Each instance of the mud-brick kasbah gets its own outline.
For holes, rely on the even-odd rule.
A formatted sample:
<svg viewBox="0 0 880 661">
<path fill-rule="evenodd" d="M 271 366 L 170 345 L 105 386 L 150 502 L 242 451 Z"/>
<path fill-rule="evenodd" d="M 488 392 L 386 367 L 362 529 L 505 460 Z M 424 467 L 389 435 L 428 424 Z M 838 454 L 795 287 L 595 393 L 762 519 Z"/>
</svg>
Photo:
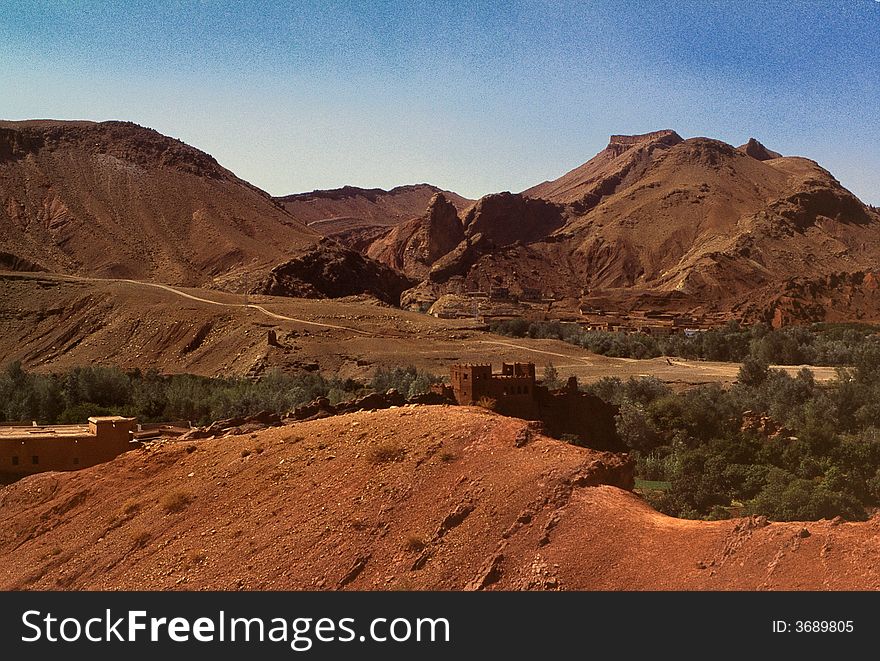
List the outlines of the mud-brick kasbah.
<svg viewBox="0 0 880 661">
<path fill-rule="evenodd" d="M 88 425 L 24 426 L 0 426 L 0 474 L 25 475 L 46 471 L 76 470 L 108 461 L 135 446 L 134 437 L 136 422 L 134 418 L 109 416 L 88 418 Z"/>
<path fill-rule="evenodd" d="M 450 384 L 438 384 L 433 390 L 462 405 L 482 405 L 506 415 L 542 422 L 545 431 L 557 437 L 564 434 L 578 437 L 583 443 L 595 449 L 624 450 L 616 431 L 614 418 L 619 409 L 597 397 L 580 391 L 576 377 L 570 377 L 563 389 L 551 390 L 537 381 L 534 363 L 502 363 L 500 372 L 493 372 L 491 364 L 458 364 L 450 367 Z"/>
</svg>

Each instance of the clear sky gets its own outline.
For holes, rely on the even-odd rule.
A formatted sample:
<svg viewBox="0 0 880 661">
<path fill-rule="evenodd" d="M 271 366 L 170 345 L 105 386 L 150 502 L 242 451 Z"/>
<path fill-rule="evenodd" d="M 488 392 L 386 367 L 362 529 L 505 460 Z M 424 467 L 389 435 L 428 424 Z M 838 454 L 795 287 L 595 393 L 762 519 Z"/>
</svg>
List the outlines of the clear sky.
<svg viewBox="0 0 880 661">
<path fill-rule="evenodd" d="M 503 190 L 519 191 L 579 165 L 604 147 L 610 134 L 673 128 L 685 137 L 708 136 L 739 145 L 753 135 L 773 150 L 815 158 L 865 201 L 880 205 L 880 3 L 876 0 L 674 1 L 650 0 L 416 1 L 241 1 L 3 0 L 0 10 L 0 118 L 124 119 L 148 126 L 207 151 L 240 176 L 276 195 L 348 184 L 383 188 L 426 181 L 471 197 Z"/>
</svg>

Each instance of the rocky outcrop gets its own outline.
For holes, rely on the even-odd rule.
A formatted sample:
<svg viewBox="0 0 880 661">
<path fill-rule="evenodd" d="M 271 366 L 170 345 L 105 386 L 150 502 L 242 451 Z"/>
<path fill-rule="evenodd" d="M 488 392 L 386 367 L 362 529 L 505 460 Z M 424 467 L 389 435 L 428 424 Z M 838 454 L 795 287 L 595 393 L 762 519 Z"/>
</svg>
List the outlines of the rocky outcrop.
<svg viewBox="0 0 880 661">
<path fill-rule="evenodd" d="M 196 440 L 226 436 L 236 436 L 300 421 L 313 420 L 365 410 L 372 411 L 410 405 L 438 405 L 455 403 L 442 395 L 432 392 L 415 395 L 407 399 L 395 389 L 391 389 L 384 393 L 370 393 L 365 396 L 333 405 L 327 397 L 321 397 L 297 407 L 286 416 L 266 411 L 248 416 L 239 416 L 213 422 L 209 425 L 194 428 L 180 436 L 178 440 Z"/>
<path fill-rule="evenodd" d="M 606 147 L 605 151 L 610 155 L 617 157 L 632 148 L 647 143 L 652 143 L 661 144 L 667 146 L 673 146 L 683 141 L 680 135 L 670 129 L 666 129 L 642 134 L 630 135 L 618 134 L 610 136 L 609 143 Z"/>
<path fill-rule="evenodd" d="M 531 199 L 519 194 L 504 192 L 483 197 L 469 210 L 464 219 L 465 233 L 467 237 L 474 237 L 478 235 L 500 247 L 517 242 L 528 243 L 543 239 L 565 224 L 561 206 L 541 199 Z"/>
<path fill-rule="evenodd" d="M 438 260 L 432 267 L 428 274 L 428 281 L 442 283 L 454 276 L 464 276 L 482 255 L 487 253 L 495 248 L 494 243 L 479 233 L 469 236 L 451 251 Z"/>
<path fill-rule="evenodd" d="M 371 245 L 367 252 L 368 256 L 411 277 L 421 279 L 426 276 L 434 262 L 457 246 L 464 238 L 464 231 L 455 206 L 441 193 L 436 193 L 432 198 L 424 215 L 402 224 Z"/>
<path fill-rule="evenodd" d="M 746 432 L 750 432 L 761 436 L 769 440 L 788 439 L 793 439 L 793 432 L 782 425 L 769 416 L 763 413 L 747 410 L 742 413 L 741 431 Z"/>
<path fill-rule="evenodd" d="M 740 146 L 738 149 L 755 159 L 760 161 L 764 161 L 782 157 L 780 153 L 768 149 L 761 143 L 754 138 L 750 138 L 746 144 Z"/>
<path fill-rule="evenodd" d="M 0 270 L 31 272 L 43 272 L 48 269 L 34 262 L 6 252 L 0 251 Z"/>
<path fill-rule="evenodd" d="M 32 133 L 24 133 L 20 131 L 0 127 L 0 163 L 7 161 L 13 161 L 24 157 L 30 153 L 34 153 L 42 146 L 43 142 L 39 136 Z"/>
<path fill-rule="evenodd" d="M 286 420 L 291 422 L 298 421 L 313 420 L 336 415 L 340 415 L 364 410 L 372 411 L 408 405 L 432 405 L 453 404 L 454 402 L 439 394 L 432 392 L 415 395 L 407 399 L 395 389 L 391 389 L 384 393 L 371 393 L 362 397 L 332 405 L 328 399 L 324 397 L 318 398 L 295 409 Z"/>
<path fill-rule="evenodd" d="M 353 295 L 366 294 L 393 305 L 399 304 L 401 293 L 412 286 L 414 282 L 388 267 L 340 245 L 330 239 L 322 239 L 317 246 L 301 255 L 272 269 L 264 280 L 253 289 L 251 293 L 308 298 L 336 298 Z"/>
<path fill-rule="evenodd" d="M 233 436 L 250 433 L 282 424 L 280 414 L 264 411 L 250 416 L 239 416 L 213 422 L 209 426 L 195 428 L 180 436 L 178 440 L 196 440 L 224 436 Z"/>
</svg>

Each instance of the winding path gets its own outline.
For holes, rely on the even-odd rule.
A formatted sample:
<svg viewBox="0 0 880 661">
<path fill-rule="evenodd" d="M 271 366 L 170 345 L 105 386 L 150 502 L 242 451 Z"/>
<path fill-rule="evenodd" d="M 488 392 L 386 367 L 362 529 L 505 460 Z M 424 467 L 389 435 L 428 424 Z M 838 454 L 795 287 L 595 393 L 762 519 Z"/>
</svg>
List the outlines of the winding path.
<svg viewBox="0 0 880 661">
<path fill-rule="evenodd" d="M 273 312 L 260 305 L 249 303 L 225 303 L 193 295 L 169 285 L 129 279 L 115 278 L 99 278 L 53 274 L 59 279 L 86 282 L 118 282 L 161 289 L 184 298 L 207 304 L 225 307 L 248 308 L 253 309 L 275 319 L 319 327 L 346 331 L 367 336 L 372 336 L 369 332 L 346 326 L 317 322 L 289 316 Z"/>
<path fill-rule="evenodd" d="M 239 304 L 219 302 L 193 295 L 179 290 L 174 287 L 168 285 L 125 279 L 105 279 L 110 281 L 121 282 L 152 287 L 162 289 L 188 299 L 200 302 L 219 306 L 230 307 L 243 307 L 256 310 L 270 317 L 281 320 L 321 327 L 348 331 L 364 335 L 371 335 L 368 332 L 345 326 L 316 322 L 280 314 L 270 311 L 260 305 L 248 303 Z"/>
<path fill-rule="evenodd" d="M 594 363 L 590 360 L 583 357 L 537 349 L 532 348 L 527 346 L 508 342 L 489 340 L 479 340 L 480 343 L 485 344 L 491 344 L 509 347 L 531 352 L 536 353 L 549 355 L 564 358 L 571 360 L 579 360 L 585 365 L 592 366 Z"/>
</svg>

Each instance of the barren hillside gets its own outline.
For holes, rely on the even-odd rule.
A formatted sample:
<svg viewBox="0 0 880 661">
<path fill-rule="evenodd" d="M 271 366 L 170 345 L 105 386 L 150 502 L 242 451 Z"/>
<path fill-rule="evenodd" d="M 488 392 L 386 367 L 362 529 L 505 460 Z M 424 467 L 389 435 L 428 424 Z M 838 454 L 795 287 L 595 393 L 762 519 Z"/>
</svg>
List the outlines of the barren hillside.
<svg viewBox="0 0 880 661">
<path fill-rule="evenodd" d="M 810 159 L 780 156 L 753 140 L 739 148 L 708 138 L 683 139 L 671 130 L 635 136 L 613 136 L 607 148 L 591 160 L 554 181 L 542 183 L 520 194 L 488 195 L 477 202 L 464 217 L 465 238 L 459 245 L 436 261 L 423 282 L 403 297 L 404 304 L 423 306 L 443 295 L 503 286 L 516 296 L 532 290 L 563 301 L 572 311 L 579 303 L 611 310 L 653 309 L 681 312 L 718 312 L 749 321 L 794 321 L 880 318 L 880 298 L 873 287 L 880 250 L 880 215 L 843 188 L 833 176 Z M 853 295 L 836 294 L 831 281 L 847 282 Z"/>
<path fill-rule="evenodd" d="M 0 588 L 5 589 L 705 589 L 880 589 L 878 519 L 863 523 L 823 522 L 774 524 L 752 518 L 710 523 L 676 520 L 658 514 L 625 489 L 632 484 L 630 468 L 622 457 L 578 448 L 528 430 L 527 423 L 473 408 L 418 406 L 345 415 L 232 437 L 158 445 L 126 454 L 109 463 L 73 473 L 41 473 L 0 489 Z"/>
<path fill-rule="evenodd" d="M 320 236 L 287 213 L 266 194 L 234 176 L 210 156 L 179 141 L 130 123 L 34 121 L 30 122 L 0 122 L 0 242 L 4 266 L 69 273 L 147 279 L 180 284 L 202 284 L 233 269 L 259 270 L 272 266 L 314 244 Z"/>
<path fill-rule="evenodd" d="M 0 273 L 0 365 L 18 359 L 26 368 L 43 372 L 60 372 L 72 367 L 93 364 L 115 365 L 127 369 L 157 369 L 163 373 L 194 373 L 208 376 L 262 374 L 269 370 L 319 369 L 328 374 L 368 381 L 377 367 L 412 365 L 445 377 L 452 363 L 469 362 L 533 361 L 542 367 L 552 361 L 563 376 L 573 375 L 590 382 L 609 375 L 625 377 L 652 374 L 668 382 L 684 384 L 735 380 L 738 364 L 664 359 L 638 360 L 600 356 L 561 341 L 503 337 L 475 328 L 470 320 L 440 319 L 383 305 L 356 297 L 328 301 L 267 296 L 243 296 L 215 291 L 118 280 L 90 280 L 44 274 Z M 834 368 L 811 368 L 818 379 L 834 378 Z M 277 347 L 267 343 L 268 331 L 276 332 Z"/>
</svg>

